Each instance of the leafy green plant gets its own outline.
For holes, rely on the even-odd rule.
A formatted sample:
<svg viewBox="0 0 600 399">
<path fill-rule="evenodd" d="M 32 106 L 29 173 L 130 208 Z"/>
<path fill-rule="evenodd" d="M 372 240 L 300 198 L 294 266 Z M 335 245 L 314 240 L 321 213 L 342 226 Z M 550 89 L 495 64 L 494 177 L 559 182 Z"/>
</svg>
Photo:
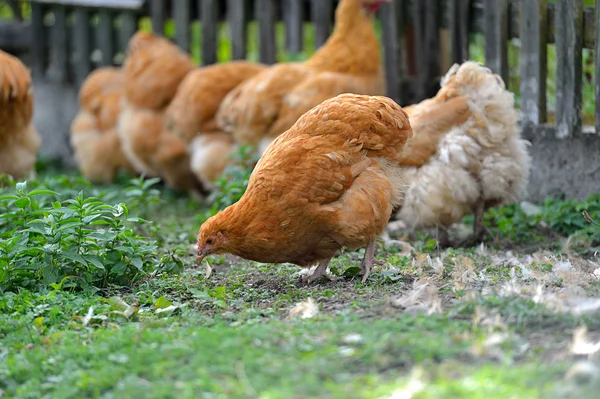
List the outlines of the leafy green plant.
<svg viewBox="0 0 600 399">
<path fill-rule="evenodd" d="M 591 218 L 596 220 L 600 218 L 600 195 L 592 195 L 584 201 L 580 201 L 573 199 L 564 199 L 548 198 L 535 214 L 526 214 L 518 204 L 492 209 L 486 213 L 485 221 L 488 226 L 502 238 L 507 238 L 515 242 L 538 241 L 550 233 L 560 237 L 570 237 L 581 238 L 590 245 L 600 245 L 600 229 L 586 221 L 582 215 L 582 211 L 587 211 Z"/>
<path fill-rule="evenodd" d="M 207 199 L 212 205 L 206 217 L 210 217 L 228 206 L 238 201 L 245 192 L 251 173 L 259 158 L 254 147 L 247 146 L 240 146 L 238 151 L 231 154 L 233 161 L 227 166 L 222 175 L 216 182 L 216 188 Z"/>
<path fill-rule="evenodd" d="M 78 288 L 105 287 L 111 284 L 126 285 L 134 282 L 156 270 L 167 269 L 174 270 L 179 262 L 172 254 L 159 257 L 156 243 L 135 233 L 132 226 L 137 223 L 147 223 L 143 219 L 129 218 L 129 210 L 125 204 L 110 205 L 94 197 L 86 198 L 81 191 L 76 197 L 60 201 L 56 200 L 58 193 L 47 189 L 37 189 L 27 192 L 27 183 L 17 183 L 14 191 L 0 197 L 0 280 L 0 292 L 15 290 L 22 287 L 33 288 L 60 283 L 62 287 Z"/>
</svg>

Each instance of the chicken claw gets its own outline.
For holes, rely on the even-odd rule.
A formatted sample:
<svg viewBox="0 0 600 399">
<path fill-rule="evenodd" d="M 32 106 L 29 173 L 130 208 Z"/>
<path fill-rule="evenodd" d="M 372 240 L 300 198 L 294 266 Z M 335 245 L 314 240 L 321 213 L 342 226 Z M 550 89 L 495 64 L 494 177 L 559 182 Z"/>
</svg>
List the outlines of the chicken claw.
<svg viewBox="0 0 600 399">
<path fill-rule="evenodd" d="M 304 281 L 307 285 L 321 278 L 326 272 L 329 264 L 331 260 L 331 258 L 329 258 L 329 259 L 322 261 L 311 275 L 302 280 L 304 280 Z"/>
<path fill-rule="evenodd" d="M 369 276 L 374 264 L 382 265 L 386 263 L 384 261 L 376 260 L 374 257 L 375 246 L 376 242 L 375 240 L 371 240 L 368 244 L 365 251 L 365 255 L 360 265 L 362 275 L 363 273 L 362 283 L 365 283 Z"/>
</svg>

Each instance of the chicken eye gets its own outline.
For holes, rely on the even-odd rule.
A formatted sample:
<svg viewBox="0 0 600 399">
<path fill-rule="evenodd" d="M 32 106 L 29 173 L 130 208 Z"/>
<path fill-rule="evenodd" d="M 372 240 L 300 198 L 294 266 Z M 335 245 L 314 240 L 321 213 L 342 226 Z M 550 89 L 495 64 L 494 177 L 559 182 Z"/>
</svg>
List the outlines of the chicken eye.
<svg viewBox="0 0 600 399">
<path fill-rule="evenodd" d="M 210 245 L 214 244 L 214 240 L 213 238 L 209 238 L 206 240 L 206 244 L 209 245 Z"/>
</svg>

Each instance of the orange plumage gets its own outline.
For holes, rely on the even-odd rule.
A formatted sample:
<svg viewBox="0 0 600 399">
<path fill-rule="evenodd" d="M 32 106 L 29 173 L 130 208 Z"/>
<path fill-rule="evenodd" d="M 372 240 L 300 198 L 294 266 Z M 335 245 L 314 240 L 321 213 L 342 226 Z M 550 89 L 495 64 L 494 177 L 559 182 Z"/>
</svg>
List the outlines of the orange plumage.
<svg viewBox="0 0 600 399">
<path fill-rule="evenodd" d="M 175 159 L 171 159 L 170 169 L 182 172 L 186 169 L 191 171 L 202 184 L 204 188 L 210 188 L 214 180 L 219 177 L 229 160 L 228 156 L 234 148 L 234 142 L 230 135 L 224 135 L 218 128 L 215 121 L 215 115 L 222 100 L 228 93 L 242 82 L 265 69 L 265 65 L 243 61 L 236 61 L 227 63 L 198 68 L 189 73 L 180 85 L 176 94 L 166 111 L 165 130 L 187 145 L 188 155 L 180 156 L 177 160 L 179 167 L 174 166 Z M 174 138 L 168 139 L 173 142 Z M 160 169 L 165 170 L 164 166 Z"/>
<path fill-rule="evenodd" d="M 201 226 L 198 236 L 198 253 L 200 259 L 210 254 L 231 253 L 254 261 L 274 263 L 290 262 L 305 267 L 320 263 L 312 279 L 324 273 L 331 258 L 342 248 L 356 249 L 367 246 L 366 256 L 361 265 L 366 280 L 374 260 L 373 253 L 376 239 L 381 235 L 389 219 L 393 206 L 400 203 L 405 188 L 399 165 L 405 143 L 413 134 L 406 115 L 402 108 L 388 98 L 345 94 L 326 101 L 306 113 L 287 131 L 270 144 L 253 171 L 246 192 L 238 202 L 208 220 Z"/>
<path fill-rule="evenodd" d="M 133 169 L 123 153 L 120 141 L 116 133 L 116 126 L 122 97 L 123 77 L 120 68 L 106 67 L 93 71 L 86 79 L 82 85 L 79 94 L 79 100 L 80 110 L 71 124 L 71 133 L 70 140 L 74 150 L 75 158 L 84 177 L 93 182 L 108 183 L 112 181 L 119 170 L 126 170 L 133 174 Z"/>
<path fill-rule="evenodd" d="M 406 108 L 415 137 L 407 143 L 405 163 L 407 167 L 404 174 L 408 187 L 398 218 L 412 228 L 439 228 L 438 240 L 442 246 L 450 245 L 447 229 L 469 214 L 475 213 L 474 234 L 465 244 L 472 244 L 482 240 L 484 231 L 483 220 L 484 211 L 491 207 L 516 201 L 526 188 L 531 161 L 527 149 L 527 142 L 521 139 L 517 122 L 517 113 L 514 107 L 514 95 L 506 89 L 502 79 L 483 66 L 471 61 L 452 67 L 442 80 L 442 87 L 436 96 Z"/>
<path fill-rule="evenodd" d="M 342 0 L 336 11 L 336 25 L 334 31 L 326 43 L 305 63 L 284 63 L 275 65 L 247 81 L 231 92 L 224 100 L 219 110 L 217 121 L 220 128 L 233 134 L 237 142 L 243 144 L 259 145 L 262 152 L 273 139 L 291 127 L 300 116 L 323 101 L 343 93 L 352 93 L 370 95 L 385 95 L 383 71 L 381 66 L 379 44 L 372 25 L 372 13 L 383 0 Z"/>
<path fill-rule="evenodd" d="M 38 151 L 41 145 L 41 139 L 32 122 L 33 114 L 33 102 L 34 98 L 30 72 L 19 59 L 0 50 L 0 174 L 5 173 L 10 175 L 17 179 L 32 177 L 35 173 L 35 163 Z"/>
<path fill-rule="evenodd" d="M 152 176 L 161 176 L 170 187 L 196 190 L 199 184 L 189 169 L 189 157 L 185 144 L 177 137 L 164 137 L 170 134 L 164 130 L 165 111 L 175 96 L 179 86 L 189 72 L 195 68 L 190 57 L 167 39 L 143 32 L 137 32 L 130 41 L 123 68 L 124 78 L 124 93 L 117 131 L 122 143 L 124 153 L 137 172 Z"/>
</svg>

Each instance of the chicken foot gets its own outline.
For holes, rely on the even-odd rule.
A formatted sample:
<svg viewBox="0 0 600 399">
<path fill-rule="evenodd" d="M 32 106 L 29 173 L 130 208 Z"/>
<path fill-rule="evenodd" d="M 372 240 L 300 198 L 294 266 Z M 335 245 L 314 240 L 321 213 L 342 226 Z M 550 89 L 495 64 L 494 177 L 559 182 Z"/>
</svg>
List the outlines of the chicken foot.
<svg viewBox="0 0 600 399">
<path fill-rule="evenodd" d="M 309 284 L 321 278 L 326 272 L 329 264 L 332 258 L 330 258 L 321 262 L 312 274 L 304 279 L 304 283 Z"/>
<path fill-rule="evenodd" d="M 485 232 L 484 221 L 485 205 L 484 201 L 480 201 L 477 205 L 474 213 L 474 217 L 473 234 L 458 245 L 461 247 L 471 247 L 476 245 L 482 242 Z"/>
<path fill-rule="evenodd" d="M 449 236 L 448 230 L 444 226 L 440 226 L 439 225 L 437 234 L 438 234 L 437 240 L 438 242 L 438 247 L 441 248 L 448 248 L 452 246 Z"/>
<path fill-rule="evenodd" d="M 365 283 L 369 276 L 374 264 L 382 265 L 386 263 L 384 261 L 376 260 L 374 256 L 376 242 L 375 238 L 368 243 L 368 244 L 365 250 L 365 255 L 360 265 L 361 273 L 363 274 L 362 283 Z"/>
</svg>

